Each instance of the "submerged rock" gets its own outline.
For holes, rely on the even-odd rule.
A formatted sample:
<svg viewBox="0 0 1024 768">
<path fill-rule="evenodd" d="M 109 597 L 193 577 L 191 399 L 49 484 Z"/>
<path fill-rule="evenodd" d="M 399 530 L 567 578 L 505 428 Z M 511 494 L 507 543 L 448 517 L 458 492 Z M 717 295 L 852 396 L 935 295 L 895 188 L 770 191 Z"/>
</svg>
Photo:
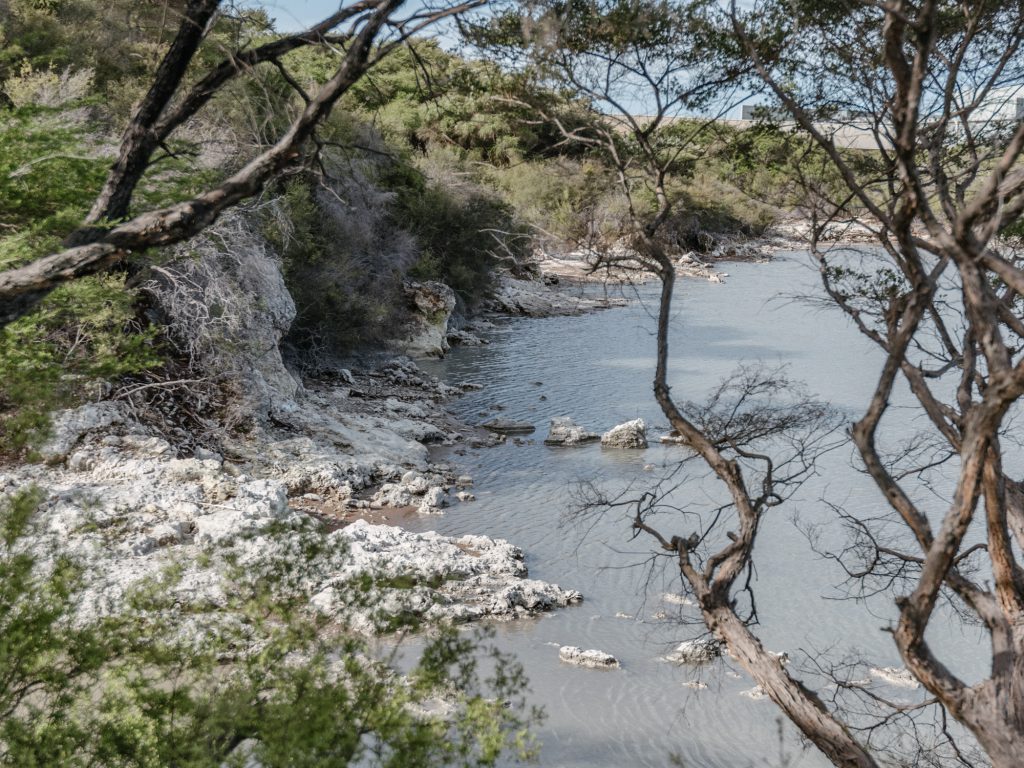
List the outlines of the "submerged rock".
<svg viewBox="0 0 1024 768">
<path fill-rule="evenodd" d="M 449 330 L 447 334 L 447 340 L 451 345 L 470 346 L 480 346 L 490 344 L 487 340 L 481 338 L 472 333 L 461 329 L 456 330 Z"/>
<path fill-rule="evenodd" d="M 706 663 L 720 656 L 722 645 L 717 641 L 706 638 L 681 642 L 671 653 L 666 656 L 667 660 L 676 663 Z"/>
<path fill-rule="evenodd" d="M 691 606 L 695 604 L 692 598 L 684 594 L 670 593 L 664 593 L 662 597 L 663 602 L 676 605 L 687 606 Z"/>
<path fill-rule="evenodd" d="M 480 425 L 485 429 L 503 434 L 529 434 L 537 430 L 533 424 L 528 422 L 502 418 L 494 418 Z"/>
<path fill-rule="evenodd" d="M 574 446 L 596 441 L 601 439 L 600 435 L 586 431 L 569 417 L 565 416 L 551 419 L 548 437 L 543 442 L 548 445 Z"/>
<path fill-rule="evenodd" d="M 606 447 L 625 448 L 647 448 L 646 425 L 643 419 L 636 419 L 616 426 L 601 436 L 601 444 Z"/>
<path fill-rule="evenodd" d="M 920 682 L 914 677 L 910 671 L 902 667 L 872 667 L 869 671 L 870 675 L 891 685 L 908 688 L 916 688 L 920 687 Z"/>
<path fill-rule="evenodd" d="M 587 668 L 602 669 L 619 668 L 621 663 L 612 655 L 602 651 L 594 649 L 583 650 L 575 646 L 561 646 L 559 650 L 559 659 L 563 662 Z"/>
</svg>

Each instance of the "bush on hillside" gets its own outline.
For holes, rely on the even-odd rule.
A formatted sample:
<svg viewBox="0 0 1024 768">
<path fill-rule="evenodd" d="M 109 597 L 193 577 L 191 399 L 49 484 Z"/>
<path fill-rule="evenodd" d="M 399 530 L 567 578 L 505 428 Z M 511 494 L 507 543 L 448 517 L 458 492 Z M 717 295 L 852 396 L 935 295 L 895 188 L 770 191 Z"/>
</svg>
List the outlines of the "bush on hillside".
<svg viewBox="0 0 1024 768">
<path fill-rule="evenodd" d="M 400 191 L 393 213 L 393 220 L 413 233 L 419 248 L 419 257 L 408 274 L 417 280 L 439 280 L 449 285 L 468 308 L 473 309 L 493 288 L 495 269 L 501 267 L 517 273 L 523 270 L 532 246 L 532 233 L 516 216 L 513 208 L 496 195 L 477 183 L 458 178 L 454 169 L 435 166 L 430 176 L 420 185 Z"/>
<path fill-rule="evenodd" d="M 391 222 L 390 207 L 396 195 L 375 184 L 373 169 L 356 162 L 330 180 L 310 175 L 290 181 L 285 187 L 278 212 L 268 220 L 267 235 L 283 258 L 286 283 L 296 303 L 296 317 L 286 341 L 301 364 L 317 364 L 367 345 L 379 343 L 397 336 L 407 316 L 401 290 L 402 278 L 417 256 L 414 238 Z"/>
<path fill-rule="evenodd" d="M 50 412 L 103 394 L 105 382 L 156 367 L 162 362 L 156 329 L 145 326 L 138 318 L 135 292 L 127 290 L 117 275 L 84 278 L 64 284 L 48 296 L 36 311 L 0 329 L 0 446 L 0 456 L 15 457 L 30 453 L 48 434 Z"/>
</svg>

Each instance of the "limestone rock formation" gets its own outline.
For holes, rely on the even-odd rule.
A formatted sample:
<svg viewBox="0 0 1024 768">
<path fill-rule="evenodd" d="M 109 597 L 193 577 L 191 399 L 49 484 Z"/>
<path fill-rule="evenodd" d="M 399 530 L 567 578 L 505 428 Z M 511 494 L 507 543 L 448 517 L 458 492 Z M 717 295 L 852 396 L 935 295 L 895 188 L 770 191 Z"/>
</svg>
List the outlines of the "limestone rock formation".
<svg viewBox="0 0 1024 768">
<path fill-rule="evenodd" d="M 607 447 L 641 449 L 648 447 L 645 422 L 641 419 L 636 419 L 616 426 L 601 436 L 601 445 Z"/>
<path fill-rule="evenodd" d="M 543 442 L 548 445 L 573 446 L 601 440 L 600 435 L 589 432 L 577 424 L 570 417 L 556 417 L 551 420 L 548 437 Z"/>
<path fill-rule="evenodd" d="M 612 655 L 602 651 L 594 649 L 583 650 L 575 646 L 562 646 L 559 650 L 559 659 L 564 662 L 578 666 L 597 669 L 611 669 L 620 667 L 619 661 Z"/>
<path fill-rule="evenodd" d="M 407 355 L 418 356 L 441 357 L 450 349 L 448 338 L 449 333 L 448 326 L 457 301 L 454 291 L 444 283 L 434 281 L 422 282 L 408 282 L 403 285 L 413 313 L 413 319 L 407 336 L 394 345 Z"/>
</svg>

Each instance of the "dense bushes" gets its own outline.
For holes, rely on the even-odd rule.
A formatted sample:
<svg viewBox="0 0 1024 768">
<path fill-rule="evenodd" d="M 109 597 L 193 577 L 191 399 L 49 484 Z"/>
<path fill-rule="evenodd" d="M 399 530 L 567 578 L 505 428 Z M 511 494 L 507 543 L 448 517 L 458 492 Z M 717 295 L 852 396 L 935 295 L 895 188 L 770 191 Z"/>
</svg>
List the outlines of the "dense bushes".
<svg viewBox="0 0 1024 768">
<path fill-rule="evenodd" d="M 465 306 L 473 309 L 492 288 L 496 267 L 517 269 L 528 255 L 532 239 L 510 205 L 493 192 L 460 172 L 459 160 L 448 153 L 436 152 L 415 161 L 400 148 L 389 147 L 369 126 L 347 126 L 343 130 L 359 134 L 348 139 L 361 148 L 325 156 L 326 172 L 306 174 L 288 181 L 275 205 L 264 209 L 266 235 L 282 255 L 287 283 L 298 312 L 287 341 L 302 362 L 318 361 L 399 337 L 409 314 L 402 285 L 405 280 L 441 280 L 453 288 Z"/>
<path fill-rule="evenodd" d="M 37 445 L 47 434 L 50 410 L 102 393 L 105 382 L 154 367 L 160 363 L 156 330 L 142 326 L 137 318 L 134 292 L 125 290 L 118 276 L 84 278 L 62 286 L 51 294 L 37 311 L 5 327 L 0 333 L 0 446 L 0 456 L 16 456 Z"/>
<path fill-rule="evenodd" d="M 310 174 L 289 181 L 275 209 L 267 212 L 267 235 L 283 258 L 285 279 L 296 305 L 296 317 L 287 341 L 302 363 L 318 362 L 363 346 L 395 338 L 406 315 L 400 282 L 417 255 L 412 236 L 392 224 L 389 213 L 395 194 L 378 186 L 379 165 L 389 162 L 386 157 L 374 156 L 346 162 L 346 173 L 332 174 L 331 178 Z"/>
<path fill-rule="evenodd" d="M 410 271 L 410 276 L 422 280 L 440 280 L 452 287 L 466 306 L 472 309 L 493 287 L 495 269 L 501 267 L 514 272 L 519 271 L 528 257 L 532 243 L 532 233 L 516 214 L 515 209 L 491 190 L 470 178 L 460 177 L 457 165 L 447 156 L 436 162 L 423 164 L 428 174 L 420 183 L 400 190 L 392 219 L 414 235 L 419 249 L 418 259 Z"/>
</svg>

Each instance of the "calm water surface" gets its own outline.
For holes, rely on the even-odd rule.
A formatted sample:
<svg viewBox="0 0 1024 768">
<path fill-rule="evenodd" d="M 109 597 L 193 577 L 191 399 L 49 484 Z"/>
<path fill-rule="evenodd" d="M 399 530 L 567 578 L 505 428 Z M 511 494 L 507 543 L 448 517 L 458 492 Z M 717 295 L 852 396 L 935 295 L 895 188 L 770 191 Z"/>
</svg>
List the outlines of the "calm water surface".
<svg viewBox="0 0 1024 768">
<path fill-rule="evenodd" d="M 661 658 L 676 642 L 701 635 L 696 609 L 667 602 L 663 595 L 681 591 L 679 575 L 665 559 L 650 563 L 651 541 L 630 539 L 629 524 L 620 512 L 579 521 L 568 515 L 581 480 L 615 488 L 650 485 L 676 465 L 680 449 L 654 442 L 668 427 L 652 396 L 656 286 L 641 287 L 630 306 L 579 317 L 510 320 L 489 334 L 490 346 L 456 349 L 446 360 L 421 363 L 429 372 L 450 383 L 474 381 L 486 386 L 452 403 L 455 411 L 471 422 L 485 421 L 500 404 L 502 417 L 531 421 L 538 428 L 530 444 L 474 450 L 450 458 L 475 480 L 475 503 L 456 504 L 441 518 L 409 519 L 409 527 L 451 534 L 479 533 L 506 538 L 525 549 L 531 576 L 583 591 L 585 602 L 538 619 L 499 626 L 498 643 L 521 659 L 531 681 L 532 701 L 544 707 L 548 717 L 537 733 L 542 743 L 541 766 L 666 766 L 674 753 L 688 766 L 735 767 L 781 765 L 780 748 L 790 756 L 790 765 L 826 766 L 814 750 L 804 752 L 788 726 L 780 746 L 779 714 L 768 700 L 753 701 L 739 694 L 754 685 L 738 666 L 726 660 L 698 668 L 671 665 Z M 852 419 L 860 413 L 874 384 L 881 358 L 841 316 L 784 297 L 814 291 L 816 278 L 805 257 L 793 253 L 767 265 L 730 264 L 724 285 L 685 280 L 677 287 L 670 379 L 676 398 L 700 401 L 740 360 L 790 364 L 790 374 Z M 851 467 L 851 450 L 845 446 L 826 457 L 820 474 L 767 520 L 756 549 L 759 633 L 768 648 L 788 651 L 799 666 L 802 651 L 815 655 L 827 649 L 834 659 L 855 650 L 881 666 L 901 664 L 889 636 L 880 630 L 893 615 L 887 600 L 865 605 L 836 600 L 841 574 L 836 565 L 817 556 L 793 519 L 826 524 L 825 537 L 839 535 L 834 516 L 821 501 L 823 495 L 863 515 L 881 512 L 880 499 L 868 480 Z M 599 447 L 555 448 L 542 445 L 550 418 L 565 414 L 596 433 L 638 416 L 649 422 L 652 447 L 645 451 L 613 451 Z M 592 671 L 560 664 L 556 647 L 565 644 L 604 650 L 621 659 L 622 670 Z M 963 658 L 967 673 L 974 673 L 978 637 L 950 630 L 934 640 Z M 687 535 L 694 527 L 681 522 L 669 532 Z M 696 679 L 709 687 L 696 690 L 685 684 Z"/>
</svg>

